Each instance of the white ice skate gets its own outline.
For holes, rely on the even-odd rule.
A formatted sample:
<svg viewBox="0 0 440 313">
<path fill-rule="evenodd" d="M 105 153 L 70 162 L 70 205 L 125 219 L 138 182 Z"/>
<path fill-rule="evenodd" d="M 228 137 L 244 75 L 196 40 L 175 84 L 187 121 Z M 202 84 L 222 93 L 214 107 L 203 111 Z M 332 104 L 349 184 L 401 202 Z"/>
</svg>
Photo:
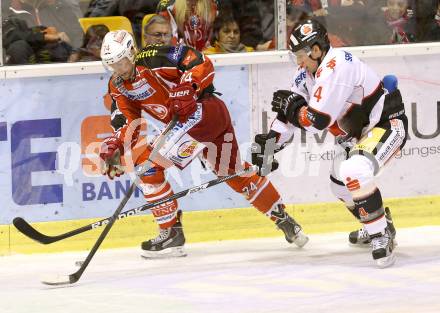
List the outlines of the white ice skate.
<svg viewBox="0 0 440 313">
<path fill-rule="evenodd" d="M 351 246 L 362 247 L 369 247 L 371 243 L 371 239 L 368 233 L 365 228 L 366 227 L 362 227 L 361 229 L 354 231 L 352 231 L 349 235 L 349 242 Z M 396 230 L 393 224 L 392 216 L 391 215 L 390 210 L 387 206 L 384 210 L 385 210 L 385 217 L 387 221 L 387 226 L 394 241 L 394 246 L 397 246 L 397 242 L 395 238 L 396 236 Z"/>
<path fill-rule="evenodd" d="M 396 261 L 396 257 L 394 251 L 395 246 L 393 237 L 388 227 L 387 227 L 383 233 L 376 234 L 370 236 L 371 240 L 372 252 L 373 259 L 376 260 L 377 266 L 380 268 L 385 268 L 393 265 Z"/>
</svg>

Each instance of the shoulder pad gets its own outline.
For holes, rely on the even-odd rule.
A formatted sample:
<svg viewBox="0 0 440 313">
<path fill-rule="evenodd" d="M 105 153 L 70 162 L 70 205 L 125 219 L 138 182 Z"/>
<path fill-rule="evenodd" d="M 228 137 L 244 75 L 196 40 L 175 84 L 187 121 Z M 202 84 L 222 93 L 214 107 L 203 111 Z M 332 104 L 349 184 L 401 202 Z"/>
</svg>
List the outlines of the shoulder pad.
<svg viewBox="0 0 440 313">
<path fill-rule="evenodd" d="M 176 47 L 172 46 L 160 45 L 148 45 L 141 51 L 136 55 L 135 61 L 136 65 L 144 66 L 149 68 L 168 67 L 176 66 L 178 62 L 178 57 L 175 56 L 175 51 Z"/>
<path fill-rule="evenodd" d="M 324 59 L 322 63 L 317 70 L 315 74 L 316 81 L 320 81 L 327 80 L 330 76 L 334 76 L 334 74 L 344 68 L 348 65 L 352 64 L 353 58 L 352 54 L 348 52 L 341 50 L 335 50 L 329 57 Z"/>
</svg>

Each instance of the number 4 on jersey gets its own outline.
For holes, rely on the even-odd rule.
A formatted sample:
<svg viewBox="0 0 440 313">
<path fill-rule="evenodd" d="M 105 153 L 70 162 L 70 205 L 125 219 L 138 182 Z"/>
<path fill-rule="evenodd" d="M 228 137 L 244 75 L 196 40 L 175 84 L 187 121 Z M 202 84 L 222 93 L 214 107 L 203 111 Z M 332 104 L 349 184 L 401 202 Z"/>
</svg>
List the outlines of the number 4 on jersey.
<svg viewBox="0 0 440 313">
<path fill-rule="evenodd" d="M 322 90 L 322 86 L 319 86 L 314 93 L 314 95 L 313 95 L 316 99 L 317 103 L 318 102 L 321 100 L 322 96 L 321 97 Z"/>
</svg>

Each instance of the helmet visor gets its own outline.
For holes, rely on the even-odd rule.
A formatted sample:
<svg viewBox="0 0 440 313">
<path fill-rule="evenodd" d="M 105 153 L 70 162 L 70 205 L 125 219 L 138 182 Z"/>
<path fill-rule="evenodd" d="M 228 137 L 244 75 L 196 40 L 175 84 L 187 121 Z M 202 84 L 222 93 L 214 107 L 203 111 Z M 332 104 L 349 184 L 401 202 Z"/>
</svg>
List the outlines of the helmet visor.
<svg viewBox="0 0 440 313">
<path fill-rule="evenodd" d="M 293 60 L 297 65 L 299 65 L 311 55 L 311 48 L 309 47 L 305 47 L 293 53 L 292 52 Z"/>
</svg>

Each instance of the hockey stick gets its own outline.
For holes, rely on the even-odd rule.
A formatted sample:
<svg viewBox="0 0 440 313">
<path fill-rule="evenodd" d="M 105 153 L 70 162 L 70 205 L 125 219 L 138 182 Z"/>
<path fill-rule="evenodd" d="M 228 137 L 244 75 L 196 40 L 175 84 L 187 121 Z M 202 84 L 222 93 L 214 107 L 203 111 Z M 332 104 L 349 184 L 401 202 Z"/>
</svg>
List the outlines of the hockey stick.
<svg viewBox="0 0 440 313">
<path fill-rule="evenodd" d="M 107 235 L 119 215 L 136 188 L 136 179 L 131 185 L 127 193 L 112 216 L 108 220 L 108 222 L 92 248 L 84 261 L 76 272 L 68 276 L 60 277 L 54 281 L 50 280 L 45 280 L 41 282 L 48 285 L 61 285 L 72 284 L 78 281 Z M 177 122 L 178 116 L 174 115 L 171 121 L 155 141 L 154 148 L 150 155 L 149 159 L 143 164 L 136 169 L 137 176 L 144 173 L 150 168 L 158 152 L 165 142 L 167 134 L 173 129 Z"/>
<path fill-rule="evenodd" d="M 21 217 L 15 217 L 13 220 L 13 225 L 23 234 L 33 240 L 45 245 L 53 243 L 76 235 L 95 228 L 106 225 L 110 221 L 111 217 L 98 221 L 89 225 L 84 226 L 66 233 L 55 236 L 50 236 L 43 234 L 37 230 Z M 165 138 L 166 134 L 174 127 L 177 121 L 177 117 L 174 117 L 172 121 L 162 133 L 160 137 L 157 138 L 156 142 L 160 141 L 163 138 Z M 135 189 L 135 184 L 133 182 L 120 204 L 123 208 L 127 202 L 130 198 Z M 136 212 L 140 208 L 136 208 L 120 214 L 117 217 L 117 219 L 123 218 Z M 136 173 L 138 176 L 142 174 L 147 171 L 147 165 L 143 165 L 136 168 Z M 158 151 L 160 147 L 155 150 L 151 153 L 151 158 L 152 158 L 154 151 Z M 148 163 L 149 161 L 145 162 Z"/>
<path fill-rule="evenodd" d="M 142 211 L 146 210 L 164 203 L 170 201 L 181 198 L 189 194 L 195 193 L 208 188 L 222 183 L 233 178 L 256 171 L 256 168 L 253 166 L 233 174 L 215 179 L 203 184 L 181 191 L 173 195 L 155 202 L 147 204 L 137 208 L 134 208 L 123 213 L 126 217 L 130 213 L 137 214 Z M 72 274 L 58 277 L 54 280 L 50 280 L 42 281 L 44 284 L 58 286 L 76 283 L 79 279 L 104 238 L 113 224 L 119 217 L 115 214 L 113 216 L 99 222 L 108 221 L 108 223 L 103 232 L 85 260 L 78 271 Z M 92 224 L 86 226 L 88 230 L 93 229 Z M 96 227 L 104 225 L 104 223 L 102 223 Z"/>
<path fill-rule="evenodd" d="M 50 244 L 82 233 L 105 225 L 110 221 L 111 217 L 106 218 L 96 222 L 83 226 L 79 228 L 59 235 L 51 236 L 43 234 L 37 230 L 21 217 L 16 217 L 13 222 L 15 227 L 22 233 L 31 239 L 43 244 Z M 221 177 L 210 181 L 201 185 L 187 189 L 175 194 L 169 198 L 165 198 L 164 202 L 153 203 L 153 206 L 169 201 L 183 197 L 191 193 L 211 187 L 238 176 L 254 171 L 255 169 L 251 167 L 247 169 L 228 176 Z M 121 213 L 116 218 L 118 220 L 129 216 L 136 215 L 152 207 L 149 203 L 138 207 L 133 208 Z"/>
</svg>

